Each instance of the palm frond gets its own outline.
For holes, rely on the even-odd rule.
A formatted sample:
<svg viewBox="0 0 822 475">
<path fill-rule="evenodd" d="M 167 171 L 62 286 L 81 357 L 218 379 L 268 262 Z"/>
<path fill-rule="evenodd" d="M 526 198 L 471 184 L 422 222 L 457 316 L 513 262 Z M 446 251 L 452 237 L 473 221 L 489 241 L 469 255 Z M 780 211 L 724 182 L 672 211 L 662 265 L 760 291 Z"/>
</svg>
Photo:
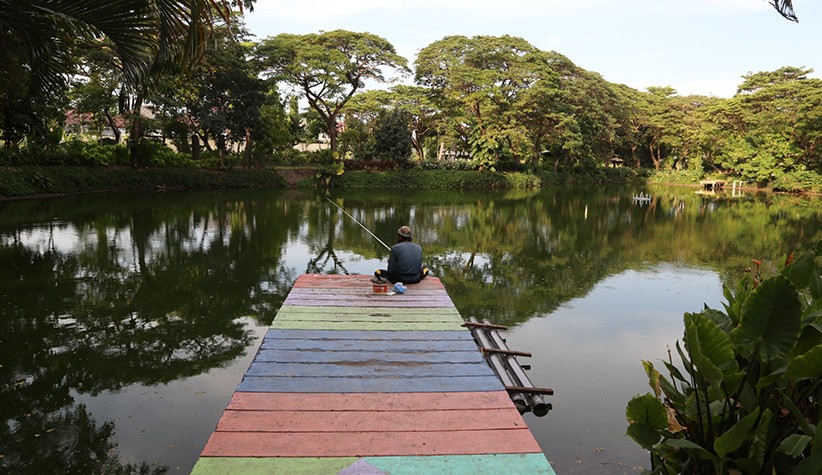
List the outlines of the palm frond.
<svg viewBox="0 0 822 475">
<path fill-rule="evenodd" d="M 768 3 L 772 5 L 783 17 L 791 21 L 798 22 L 798 17 L 797 17 L 792 4 L 792 0 L 768 0 Z"/>
</svg>

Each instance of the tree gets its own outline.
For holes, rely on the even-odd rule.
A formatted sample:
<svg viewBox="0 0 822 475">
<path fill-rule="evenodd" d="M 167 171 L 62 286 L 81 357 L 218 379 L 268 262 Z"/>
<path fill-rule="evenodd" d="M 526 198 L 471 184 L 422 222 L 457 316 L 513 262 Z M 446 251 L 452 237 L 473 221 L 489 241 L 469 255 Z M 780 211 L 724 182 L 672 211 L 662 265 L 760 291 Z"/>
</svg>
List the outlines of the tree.
<svg viewBox="0 0 822 475">
<path fill-rule="evenodd" d="M 517 106 L 532 85 L 550 76 L 550 70 L 541 52 L 523 39 L 505 35 L 501 37 L 477 36 L 470 38 L 462 36 L 450 36 L 435 42 L 421 50 L 416 60 L 416 79 L 418 83 L 433 88 L 439 106 L 449 114 L 454 129 L 460 130 L 467 135 L 473 157 L 480 167 L 493 167 L 501 160 L 521 160 L 531 150 L 527 131 L 520 119 L 521 113 Z"/>
<path fill-rule="evenodd" d="M 325 123 L 332 151 L 337 151 L 338 120 L 348 102 L 356 92 L 365 86 L 365 79 L 382 83 L 389 82 L 381 68 L 391 68 L 400 72 L 407 71 L 407 61 L 397 54 L 393 45 L 377 35 L 339 30 L 303 35 L 283 34 L 263 40 L 258 49 L 258 53 L 270 75 L 275 79 L 287 82 L 298 88 L 313 110 L 317 112 Z"/>
<path fill-rule="evenodd" d="M 16 66 L 0 73 L 0 117 L 6 117 L 6 109 L 25 108 L 31 100 L 36 105 L 48 103 L 51 97 L 63 95 L 67 77 L 75 72 L 75 49 L 111 49 L 117 59 L 117 66 L 135 97 L 131 109 L 134 117 L 130 139 L 136 144 L 142 133 L 139 114 L 152 78 L 181 64 L 187 66 L 195 64 L 202 55 L 208 37 L 217 18 L 228 20 L 231 7 L 252 8 L 254 0 L 113 0 L 102 2 L 75 0 L 36 0 L 28 1 L 0 0 L 0 64 Z M 137 164 L 136 147 L 132 147 L 132 163 Z M 10 88 L 26 92 L 9 93 Z M 6 130 L 5 119 L 0 126 Z"/>
</svg>

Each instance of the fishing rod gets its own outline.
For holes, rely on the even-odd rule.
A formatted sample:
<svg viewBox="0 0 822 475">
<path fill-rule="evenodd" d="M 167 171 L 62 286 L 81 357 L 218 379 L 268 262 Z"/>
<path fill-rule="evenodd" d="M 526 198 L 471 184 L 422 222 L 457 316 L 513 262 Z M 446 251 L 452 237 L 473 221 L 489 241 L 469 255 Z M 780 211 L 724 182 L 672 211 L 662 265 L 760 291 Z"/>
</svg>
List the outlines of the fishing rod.
<svg viewBox="0 0 822 475">
<path fill-rule="evenodd" d="M 328 197 L 326 195 L 326 199 L 335 206 L 347 216 L 350 218 L 363 229 L 374 238 L 387 249 L 388 249 L 390 252 L 391 248 L 381 240 L 367 228 L 355 218 Z"/>
</svg>

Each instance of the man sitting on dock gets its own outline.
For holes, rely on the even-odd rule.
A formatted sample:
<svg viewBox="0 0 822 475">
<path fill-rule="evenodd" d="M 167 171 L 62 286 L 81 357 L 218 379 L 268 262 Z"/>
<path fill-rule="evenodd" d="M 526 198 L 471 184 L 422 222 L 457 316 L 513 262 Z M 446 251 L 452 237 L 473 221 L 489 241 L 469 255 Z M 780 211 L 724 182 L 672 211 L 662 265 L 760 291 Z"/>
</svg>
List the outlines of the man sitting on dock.
<svg viewBox="0 0 822 475">
<path fill-rule="evenodd" d="M 424 277 L 428 275 L 428 269 L 422 267 L 422 250 L 420 245 L 412 242 L 413 230 L 407 225 L 399 228 L 397 234 L 397 243 L 391 247 L 388 263 L 388 268 L 375 271 L 375 277 L 380 280 L 387 279 L 392 283 L 401 282 L 405 284 L 412 284 L 420 282 Z"/>
</svg>

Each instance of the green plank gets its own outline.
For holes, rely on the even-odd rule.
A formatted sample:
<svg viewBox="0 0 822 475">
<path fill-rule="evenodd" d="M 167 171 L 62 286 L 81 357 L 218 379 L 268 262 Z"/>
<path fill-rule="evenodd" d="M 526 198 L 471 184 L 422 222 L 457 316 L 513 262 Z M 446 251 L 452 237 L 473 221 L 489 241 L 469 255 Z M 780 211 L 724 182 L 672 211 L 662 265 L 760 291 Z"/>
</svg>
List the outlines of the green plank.
<svg viewBox="0 0 822 475">
<path fill-rule="evenodd" d="M 286 305 L 280 308 L 280 312 L 297 313 L 312 313 L 355 314 L 376 315 L 380 314 L 403 315 L 410 314 L 414 315 L 422 313 L 441 315 L 460 315 L 456 309 L 445 307 L 419 307 L 413 308 L 391 307 L 349 306 L 294 306 Z"/>
<path fill-rule="evenodd" d="M 323 321 L 319 322 L 303 321 L 280 321 L 275 318 L 270 328 L 275 329 L 304 329 L 309 330 L 313 329 L 336 330 L 395 330 L 399 331 L 406 330 L 438 331 L 445 330 L 466 330 L 461 325 L 461 321 L 452 323 L 424 323 L 364 322 L 344 322 Z"/>
<path fill-rule="evenodd" d="M 442 322 L 456 322 L 461 324 L 463 321 L 460 317 L 452 315 L 430 315 L 423 312 L 416 314 L 399 315 L 383 314 L 377 316 L 365 314 L 320 314 L 279 312 L 276 317 L 276 320 L 285 321 L 348 321 L 371 322 L 401 322 L 416 323 L 429 322 L 433 323 Z"/>
<path fill-rule="evenodd" d="M 336 474 L 357 461 L 356 457 L 332 458 L 250 458 L 234 457 L 230 458 L 218 457 L 201 457 L 192 471 L 192 475 L 257 475 L 278 473 L 299 475 Z"/>
<path fill-rule="evenodd" d="M 499 454 L 495 455 L 471 455 L 392 457 L 368 457 L 360 459 L 355 457 L 304 458 L 280 458 L 206 457 L 200 458 L 192 471 L 192 475 L 256 475 L 278 473 L 300 475 L 335 475 L 350 467 L 365 470 L 370 466 L 393 475 L 415 475 L 427 473 L 439 473 L 455 475 L 472 475 L 480 473 L 502 473 L 509 475 L 555 474 L 543 454 Z"/>
<path fill-rule="evenodd" d="M 394 475 L 440 474 L 463 475 L 471 475 L 480 473 L 514 475 L 555 474 L 543 453 L 537 454 L 511 454 L 477 455 L 428 456 L 406 457 L 366 457 L 365 461 L 371 465 L 387 473 Z"/>
</svg>

